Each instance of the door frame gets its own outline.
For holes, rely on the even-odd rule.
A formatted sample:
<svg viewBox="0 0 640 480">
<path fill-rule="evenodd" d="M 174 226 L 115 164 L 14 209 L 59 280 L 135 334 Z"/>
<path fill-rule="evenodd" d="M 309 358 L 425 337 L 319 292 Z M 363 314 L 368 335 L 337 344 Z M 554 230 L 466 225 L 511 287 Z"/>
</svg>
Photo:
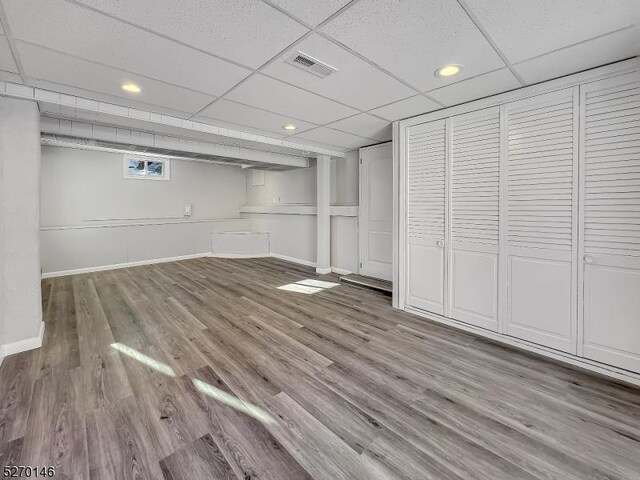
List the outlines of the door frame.
<svg viewBox="0 0 640 480">
<path fill-rule="evenodd" d="M 393 166 L 393 153 L 394 145 L 392 141 L 388 141 L 370 146 L 360 148 L 358 151 L 358 206 L 357 228 L 358 242 L 358 253 L 357 264 L 358 266 L 357 273 L 361 275 L 364 246 L 364 218 L 363 183 L 362 179 L 364 178 L 363 174 L 364 170 L 363 164 L 362 153 L 367 151 L 389 146 L 391 147 L 391 152 L 392 156 L 389 160 Z M 394 188 L 393 184 L 394 180 L 393 175 L 391 179 L 392 185 L 392 198 L 394 198 Z M 393 281 L 393 254 L 392 252 L 392 283 Z M 393 238 L 393 228 L 392 228 L 391 234 Z M 392 217 L 392 227 L 393 227 L 393 215 Z"/>
</svg>

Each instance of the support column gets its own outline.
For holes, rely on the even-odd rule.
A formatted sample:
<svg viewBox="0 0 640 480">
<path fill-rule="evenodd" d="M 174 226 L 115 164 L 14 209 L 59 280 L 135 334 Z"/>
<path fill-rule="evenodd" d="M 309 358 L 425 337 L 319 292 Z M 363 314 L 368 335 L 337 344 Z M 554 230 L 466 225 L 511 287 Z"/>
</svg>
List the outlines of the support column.
<svg viewBox="0 0 640 480">
<path fill-rule="evenodd" d="M 40 216 L 40 158 L 41 154 L 39 113 L 36 103 L 31 101 L 0 97 L 0 293 L 0 315 L 2 319 L 0 341 L 3 345 L 3 353 L 7 355 L 39 347 L 43 330 L 41 301 L 39 232 Z"/>
<path fill-rule="evenodd" d="M 330 198 L 331 194 L 330 177 L 331 156 L 317 156 L 317 244 L 317 261 L 316 272 L 322 274 L 326 274 L 331 272 L 330 256 Z"/>
</svg>

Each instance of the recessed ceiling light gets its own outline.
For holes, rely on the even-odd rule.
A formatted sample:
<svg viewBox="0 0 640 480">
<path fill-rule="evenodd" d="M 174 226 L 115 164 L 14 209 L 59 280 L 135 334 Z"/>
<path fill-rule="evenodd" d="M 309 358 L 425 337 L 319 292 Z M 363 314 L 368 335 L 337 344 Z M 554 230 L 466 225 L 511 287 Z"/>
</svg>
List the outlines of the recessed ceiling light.
<svg viewBox="0 0 640 480">
<path fill-rule="evenodd" d="M 126 83 L 121 86 L 122 90 L 123 90 L 129 93 L 140 93 L 141 89 L 138 85 L 134 83 L 130 82 Z"/>
<path fill-rule="evenodd" d="M 464 68 L 463 65 L 457 64 L 450 64 L 439 68 L 435 73 L 435 77 L 447 77 L 452 76 L 457 74 Z"/>
<path fill-rule="evenodd" d="M 291 131 L 296 130 L 297 127 L 293 124 L 290 123 L 286 124 L 282 127 L 285 130 Z"/>
</svg>

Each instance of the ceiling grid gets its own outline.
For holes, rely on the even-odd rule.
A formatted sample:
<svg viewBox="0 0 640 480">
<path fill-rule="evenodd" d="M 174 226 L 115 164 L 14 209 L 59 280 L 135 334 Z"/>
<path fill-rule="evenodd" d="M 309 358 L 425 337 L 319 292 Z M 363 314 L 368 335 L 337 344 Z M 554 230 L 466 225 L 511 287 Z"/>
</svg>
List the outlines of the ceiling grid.
<svg viewBox="0 0 640 480">
<path fill-rule="evenodd" d="M 640 7 L 635 0 L 540 0 L 514 3 L 507 0 L 318 0 L 312 3 L 293 0 L 193 0 L 187 4 L 164 0 L 0 0 L 0 80 L 16 82 L 17 74 L 25 85 L 176 116 L 289 141 L 348 150 L 390 139 L 392 121 L 473 100 L 640 54 Z M 299 50 L 339 69 L 324 80 L 288 65 L 284 61 Z M 438 78 L 433 72 L 448 63 L 463 64 L 464 68 L 456 77 Z M 142 87 L 141 95 L 128 95 L 119 89 L 123 82 L 135 82 Z M 293 133 L 282 129 L 286 123 L 297 127 Z"/>
</svg>

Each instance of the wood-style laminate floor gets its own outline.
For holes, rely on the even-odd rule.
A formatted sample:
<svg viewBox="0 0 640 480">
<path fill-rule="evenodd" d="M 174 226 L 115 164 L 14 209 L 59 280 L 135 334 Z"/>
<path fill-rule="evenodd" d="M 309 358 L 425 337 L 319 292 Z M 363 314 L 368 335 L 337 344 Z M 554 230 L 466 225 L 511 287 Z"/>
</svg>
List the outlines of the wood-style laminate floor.
<svg viewBox="0 0 640 480">
<path fill-rule="evenodd" d="M 229 260 L 201 259 L 52 279 L 43 283 L 46 329 L 43 348 L 7 357 L 0 368 L 0 465 L 55 465 L 58 478 L 82 479 L 155 478 L 178 479 L 444 479 L 550 479 L 571 480 L 640 478 L 640 390 L 577 371 L 392 309 L 388 296 L 339 283 L 334 275 L 318 277 L 309 269 L 274 259 Z"/>
</svg>

